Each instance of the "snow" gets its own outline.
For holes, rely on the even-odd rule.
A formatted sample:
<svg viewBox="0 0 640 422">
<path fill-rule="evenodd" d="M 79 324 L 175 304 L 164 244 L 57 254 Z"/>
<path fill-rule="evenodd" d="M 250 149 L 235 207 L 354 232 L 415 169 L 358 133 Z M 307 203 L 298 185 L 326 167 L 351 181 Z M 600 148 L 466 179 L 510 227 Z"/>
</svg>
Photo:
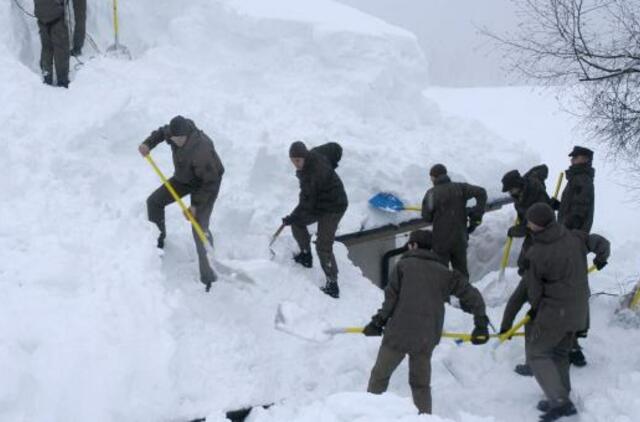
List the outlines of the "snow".
<svg viewBox="0 0 640 422">
<path fill-rule="evenodd" d="M 405 363 L 393 378 L 389 394 L 377 398 L 362 394 L 380 341 L 349 333 L 314 342 L 274 329 L 279 306 L 297 329 L 312 331 L 365 324 L 383 297 L 349 261 L 343 245 L 334 247 L 341 272 L 341 300 L 333 301 L 317 289 L 324 282 L 317 264 L 312 271 L 294 266 L 290 259 L 295 243 L 287 232 L 276 242 L 276 259 L 269 259 L 268 239 L 297 200 L 297 183 L 286 153 L 291 140 L 304 139 L 311 145 L 339 140 L 346 150 L 338 170 L 347 187 L 351 204 L 340 230 L 344 233 L 393 221 L 394 216 L 369 210 L 366 199 L 379 190 L 392 190 L 417 203 L 427 189 L 427 168 L 436 162 L 447 162 L 454 178 L 487 186 L 491 197 L 499 196 L 499 177 L 508 169 L 535 162 L 536 143 L 512 142 L 489 124 L 441 113 L 437 104 L 447 105 L 443 98 L 427 99 L 422 92 L 427 83 L 427 64 L 412 35 L 330 1 L 297 2 L 227 1 L 196 0 L 189 2 L 121 2 L 122 43 L 132 50 L 134 61 L 98 56 L 88 44 L 68 91 L 43 87 L 37 72 L 38 39 L 35 24 L 8 1 L 0 5 L 0 21 L 8 30 L 0 34 L 1 100 L 0 117 L 4 138 L 0 145 L 1 189 L 7 200 L 0 210 L 0 374 L 0 421 L 174 421 L 209 415 L 209 420 L 222 420 L 224 411 L 259 404 L 278 404 L 251 417 L 257 420 L 316 420 L 319 413 L 335 420 L 372 419 L 482 421 L 532 418 L 539 389 L 533 382 L 515 377 L 510 368 L 521 359 L 522 345 L 515 339 L 494 356 L 491 349 L 443 342 L 433 357 L 434 417 L 416 417 L 410 403 Z M 176 206 L 167 209 L 168 238 L 163 256 L 154 251 L 156 229 L 146 222 L 145 198 L 160 182 L 135 149 L 148 133 L 177 113 L 190 117 L 213 138 L 227 170 L 212 223 L 218 259 L 227 266 L 242 269 L 253 281 L 223 277 L 206 296 L 199 282 L 191 232 Z M 593 336 L 586 343 L 593 365 L 577 373 L 576 388 L 582 412 L 591 420 L 638 414 L 638 377 L 635 354 L 609 350 L 607 332 L 627 351 L 637 344 L 637 333 L 610 323 L 615 300 L 599 296 L 595 301 Z M 472 239 L 471 259 L 488 268 L 496 262 L 511 213 L 507 211 L 489 216 Z M 112 41 L 109 2 L 89 1 L 88 30 L 103 51 Z M 593 278 L 608 286 L 632 274 L 630 256 Z M 470 331 L 473 319 L 454 308 L 448 310 L 446 327 L 452 331 Z M 161 146 L 152 153 L 166 173 L 172 168 L 168 148 Z M 501 308 L 491 308 L 491 319 L 498 322 Z"/>
</svg>

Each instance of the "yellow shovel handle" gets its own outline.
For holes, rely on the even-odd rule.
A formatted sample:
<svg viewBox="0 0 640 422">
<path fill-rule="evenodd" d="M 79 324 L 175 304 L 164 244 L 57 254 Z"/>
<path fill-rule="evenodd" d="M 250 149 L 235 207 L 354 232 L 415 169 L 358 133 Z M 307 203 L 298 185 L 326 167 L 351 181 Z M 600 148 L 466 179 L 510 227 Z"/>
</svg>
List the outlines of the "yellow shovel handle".
<svg viewBox="0 0 640 422">
<path fill-rule="evenodd" d="M 526 315 L 522 320 L 513 326 L 510 330 L 503 334 L 498 336 L 499 341 L 498 345 L 503 343 L 509 339 L 511 337 L 515 336 L 519 329 L 528 323 L 531 319 L 529 315 Z"/>
<path fill-rule="evenodd" d="M 638 289 L 637 287 L 635 294 L 630 303 L 630 308 L 633 310 L 640 308 L 640 286 Z"/>
<path fill-rule="evenodd" d="M 404 207 L 404 210 L 409 211 L 415 211 L 420 212 L 422 210 L 421 206 L 413 205 L 415 206 L 408 206 Z"/>
<path fill-rule="evenodd" d="M 210 245 L 207 238 L 199 223 L 195 219 L 194 217 L 180 197 L 175 190 L 169 181 L 165 176 L 152 158 L 150 154 L 146 154 L 145 158 L 149 163 L 161 180 L 164 185 L 174 199 L 178 204 L 191 223 L 193 227 L 204 246 L 206 248 Z"/>
<path fill-rule="evenodd" d="M 557 198 L 559 194 L 561 186 L 562 186 L 564 176 L 564 172 L 561 172 L 558 177 L 554 193 L 553 198 Z"/>
</svg>

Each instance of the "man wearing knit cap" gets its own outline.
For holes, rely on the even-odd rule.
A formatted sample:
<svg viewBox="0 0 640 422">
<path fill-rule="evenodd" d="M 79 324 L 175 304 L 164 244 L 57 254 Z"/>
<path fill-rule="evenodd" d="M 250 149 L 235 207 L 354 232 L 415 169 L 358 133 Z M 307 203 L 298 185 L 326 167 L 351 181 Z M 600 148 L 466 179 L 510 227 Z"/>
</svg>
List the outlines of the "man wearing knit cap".
<svg viewBox="0 0 640 422">
<path fill-rule="evenodd" d="M 283 224 L 291 226 L 292 233 L 301 251 L 294 257 L 294 261 L 308 268 L 312 268 L 311 239 L 307 226 L 318 223 L 316 249 L 321 265 L 326 277 L 326 284 L 321 290 L 333 298 L 339 298 L 338 275 L 338 269 L 333 252 L 333 244 L 338 226 L 348 206 L 348 200 L 341 180 L 335 171 L 342 154 L 342 148 L 337 143 L 330 143 L 322 145 L 309 151 L 304 143 L 298 140 L 290 145 L 289 156 L 296 169 L 296 175 L 299 180 L 300 191 L 298 204 L 291 214 L 283 218 Z"/>
<path fill-rule="evenodd" d="M 175 171 L 169 182 L 181 198 L 190 194 L 191 200 L 190 212 L 208 236 L 210 244 L 212 241 L 209 224 L 213 208 L 218 195 L 224 170 L 223 166 L 211 139 L 190 120 L 180 116 L 176 116 L 166 125 L 162 126 L 153 132 L 139 147 L 139 152 L 144 156 L 148 155 L 151 150 L 164 141 L 171 147 Z M 157 247 L 163 249 L 166 235 L 165 218 L 165 207 L 175 201 L 163 184 L 147 198 L 148 219 L 157 225 L 160 231 Z M 210 265 L 207 257 L 206 250 L 195 230 L 192 229 L 199 260 L 200 279 L 208 291 L 217 277 Z"/>
<path fill-rule="evenodd" d="M 425 193 L 422 205 L 422 216 L 426 222 L 433 224 L 433 234 L 434 238 L 433 249 L 441 258 L 448 265 L 468 276 L 466 251 L 467 253 L 468 236 L 481 222 L 485 209 L 487 198 L 486 190 L 480 187 L 465 183 L 452 182 L 447 174 L 447 168 L 441 164 L 435 164 L 430 171 L 430 177 L 434 186 Z M 477 201 L 473 208 L 467 209 L 467 201 L 473 198 Z"/>
<path fill-rule="evenodd" d="M 554 212 L 548 204 L 538 203 L 530 207 L 526 214 L 528 228 L 532 231 L 533 243 L 525 256 L 526 268 L 523 288 L 516 289 L 504 313 L 500 331 L 504 333 L 511 327 L 518 312 L 527 300 L 531 306 L 529 313 L 531 320 L 525 327 L 525 350 L 528 364 L 547 398 L 538 404 L 538 409 L 543 412 L 539 421 L 548 422 L 578 413 L 570 399 L 569 355 L 576 332 L 584 328 L 588 316 L 589 296 L 587 255 L 591 252 L 597 254 L 593 262 L 599 268 L 605 267 L 610 251 L 609 242 L 601 236 L 577 230 L 570 230 L 556 222 Z"/>
<path fill-rule="evenodd" d="M 534 204 L 539 202 L 548 203 L 550 200 L 545 188 L 544 181 L 548 174 L 548 169 L 546 165 L 541 165 L 533 168 L 523 176 L 518 170 L 512 170 L 506 173 L 502 179 L 502 192 L 508 192 L 514 201 L 514 205 L 517 215 L 517 223 L 508 229 L 507 236 L 513 238 L 525 238 L 522 247 L 518 260 L 519 274 L 522 275 L 523 271 L 523 263 L 524 255 L 531 244 L 532 240 L 527 228 L 526 211 Z"/>
<path fill-rule="evenodd" d="M 571 165 L 565 172 L 566 178 L 568 183 L 562 193 L 560 201 L 552 200 L 552 207 L 558 211 L 558 219 L 559 223 L 570 229 L 582 230 L 586 233 L 590 232 L 594 220 L 595 198 L 594 180 L 595 170 L 592 165 L 594 152 L 587 148 L 580 146 L 575 146 L 569 154 Z M 570 355 L 571 363 L 579 367 L 587 365 L 585 356 L 577 340 L 578 337 L 587 337 L 588 323 L 584 330 L 579 332 Z"/>
<path fill-rule="evenodd" d="M 407 246 L 408 250 L 400 259 L 393 270 L 390 282 L 385 290 L 385 300 L 380 309 L 365 328 L 363 332 L 366 336 L 379 336 L 384 334 L 375 365 L 372 370 L 367 391 L 374 394 L 380 394 L 386 391 L 392 374 L 408 353 L 409 357 L 409 381 L 414 402 L 420 413 L 431 413 L 432 408 L 430 383 L 431 373 L 431 356 L 442 335 L 445 312 L 444 306 L 452 294 L 460 299 L 462 309 L 474 315 L 475 328 L 472 333 L 472 344 L 484 344 L 489 340 L 488 321 L 485 311 L 485 304 L 479 291 L 469 284 L 466 276 L 443 265 L 438 255 L 431 251 L 433 236 L 431 231 L 413 231 L 410 236 Z"/>
</svg>

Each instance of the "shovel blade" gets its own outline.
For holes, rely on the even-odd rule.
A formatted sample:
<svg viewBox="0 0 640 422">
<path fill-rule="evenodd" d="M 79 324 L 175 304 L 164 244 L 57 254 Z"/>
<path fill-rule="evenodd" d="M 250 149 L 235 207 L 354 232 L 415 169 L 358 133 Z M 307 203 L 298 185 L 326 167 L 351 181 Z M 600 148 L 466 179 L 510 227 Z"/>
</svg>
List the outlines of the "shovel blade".
<svg viewBox="0 0 640 422">
<path fill-rule="evenodd" d="M 398 197 L 391 193 L 386 192 L 382 192 L 375 195 L 369 199 L 369 203 L 372 207 L 383 211 L 390 212 L 397 212 L 405 210 L 405 204 Z"/>
</svg>

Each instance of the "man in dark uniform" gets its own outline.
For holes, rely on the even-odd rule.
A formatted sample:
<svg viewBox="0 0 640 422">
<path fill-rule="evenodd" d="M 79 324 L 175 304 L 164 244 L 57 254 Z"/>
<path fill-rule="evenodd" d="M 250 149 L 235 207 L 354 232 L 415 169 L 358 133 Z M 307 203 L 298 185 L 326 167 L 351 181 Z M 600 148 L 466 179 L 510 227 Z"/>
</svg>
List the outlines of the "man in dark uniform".
<svg viewBox="0 0 640 422">
<path fill-rule="evenodd" d="M 592 166 L 594 152 L 586 147 L 575 146 L 569 155 L 571 159 L 571 166 L 564 172 L 568 183 L 563 191 L 560 201 L 552 200 L 552 205 L 558 212 L 558 222 L 569 229 L 581 230 L 586 233 L 590 233 L 594 218 L 594 209 L 595 195 L 594 184 L 595 170 Z M 577 338 L 587 336 L 588 325 L 578 333 L 570 355 L 571 363 L 579 367 L 587 365 L 586 359 Z"/>
<path fill-rule="evenodd" d="M 433 249 L 446 264 L 468 276 L 467 259 L 468 236 L 481 222 L 487 200 L 486 189 L 465 183 L 452 182 L 447 174 L 447 168 L 441 164 L 435 164 L 430 171 L 430 177 L 434 186 L 425 193 L 422 205 L 422 216 L 426 222 L 433 223 L 433 234 L 434 238 Z M 476 205 L 468 211 L 466 202 L 472 198 L 476 199 Z"/>
<path fill-rule="evenodd" d="M 44 83 L 48 85 L 54 85 L 54 74 L 53 69 L 55 64 L 56 85 L 60 87 L 68 88 L 69 82 L 69 37 L 67 25 L 65 19 L 65 5 L 64 0 L 35 0 L 34 5 L 35 7 L 34 12 L 37 19 L 42 47 L 41 53 L 40 64 Z"/>
<path fill-rule="evenodd" d="M 531 237 L 527 229 L 526 212 L 530 206 L 538 202 L 549 203 L 550 199 L 546 191 L 544 183 L 548 170 L 545 164 L 534 168 L 523 176 L 516 170 L 512 170 L 506 173 L 502 179 L 502 192 L 508 192 L 515 202 L 513 202 L 517 215 L 517 223 L 508 230 L 507 235 L 512 238 L 525 238 L 522 247 L 518 260 L 519 274 L 523 274 L 522 262 L 525 254 L 532 242 Z"/>
<path fill-rule="evenodd" d="M 333 245 L 337 228 L 348 206 L 348 199 L 341 180 L 335 170 L 342 151 L 339 145 L 334 143 L 325 144 L 309 151 L 303 142 L 297 141 L 292 144 L 289 151 L 290 158 L 296 169 L 296 175 L 299 180 L 300 187 L 299 202 L 291 214 L 283 218 L 283 224 L 291 226 L 292 233 L 300 249 L 300 253 L 293 258 L 296 262 L 308 268 L 312 267 L 312 257 L 310 247 L 311 237 L 306 226 L 318 223 L 316 249 L 321 265 L 326 277 L 326 285 L 320 290 L 334 298 L 339 298 L 338 275 L 338 269 L 333 252 Z"/>
<path fill-rule="evenodd" d="M 191 205 L 189 210 L 208 237 L 209 242 L 212 242 L 209 224 L 212 211 L 218 195 L 224 170 L 223 166 L 211 139 L 190 120 L 180 116 L 175 116 L 169 124 L 156 129 L 139 147 L 139 151 L 144 157 L 155 147 L 163 141 L 168 143 L 171 147 L 175 171 L 169 181 L 179 196 L 191 195 Z M 148 219 L 159 227 L 160 233 L 157 246 L 163 248 L 166 235 L 165 218 L 164 208 L 175 200 L 163 184 L 147 198 Z M 199 259 L 200 279 L 208 290 L 217 277 L 210 265 L 205 247 L 193 228 L 193 234 Z"/>
<path fill-rule="evenodd" d="M 538 409 L 543 412 L 540 421 L 549 422 L 578 413 L 569 397 L 571 386 L 569 372 L 570 368 L 569 355 L 576 333 L 584 328 L 588 317 L 589 301 L 588 269 L 587 256 L 590 252 L 595 253 L 594 265 L 600 269 L 606 265 L 610 252 L 609 242 L 601 236 L 567 228 L 557 223 L 553 211 L 548 204 L 538 203 L 530 207 L 526 214 L 528 227 L 532 232 L 533 243 L 526 254 L 525 259 L 526 270 L 523 283 L 516 289 L 505 310 L 500 330 L 503 334 L 510 329 L 519 310 L 527 300 L 531 306 L 529 313 L 531 320 L 525 327 L 525 348 L 527 360 L 536 379 L 547 398 L 538 404 Z"/>
<path fill-rule="evenodd" d="M 73 0 L 74 22 L 75 22 L 73 34 L 73 44 L 71 52 L 71 55 L 76 56 L 80 56 L 82 53 L 82 49 L 84 44 L 86 33 L 86 22 L 87 4 L 87 0 Z"/>
<path fill-rule="evenodd" d="M 386 391 L 392 374 L 408 353 L 409 357 L 409 379 L 414 403 L 420 412 L 430 414 L 432 410 L 430 381 L 431 377 L 431 356 L 442 335 L 445 312 L 445 305 L 451 294 L 460 299 L 461 307 L 464 311 L 474 315 L 475 328 L 472 333 L 472 344 L 485 344 L 489 338 L 488 326 L 489 322 L 485 312 L 485 304 L 479 291 L 470 284 L 466 276 L 443 265 L 439 256 L 431 251 L 433 235 L 431 231 L 415 231 L 411 233 L 407 246 L 408 251 L 403 255 L 394 268 L 390 282 L 385 290 L 385 299 L 380 310 L 374 316 L 364 330 L 366 336 L 381 336 L 384 328 L 384 335 L 375 364 L 372 370 L 367 391 L 374 394 L 380 394 Z"/>
</svg>

